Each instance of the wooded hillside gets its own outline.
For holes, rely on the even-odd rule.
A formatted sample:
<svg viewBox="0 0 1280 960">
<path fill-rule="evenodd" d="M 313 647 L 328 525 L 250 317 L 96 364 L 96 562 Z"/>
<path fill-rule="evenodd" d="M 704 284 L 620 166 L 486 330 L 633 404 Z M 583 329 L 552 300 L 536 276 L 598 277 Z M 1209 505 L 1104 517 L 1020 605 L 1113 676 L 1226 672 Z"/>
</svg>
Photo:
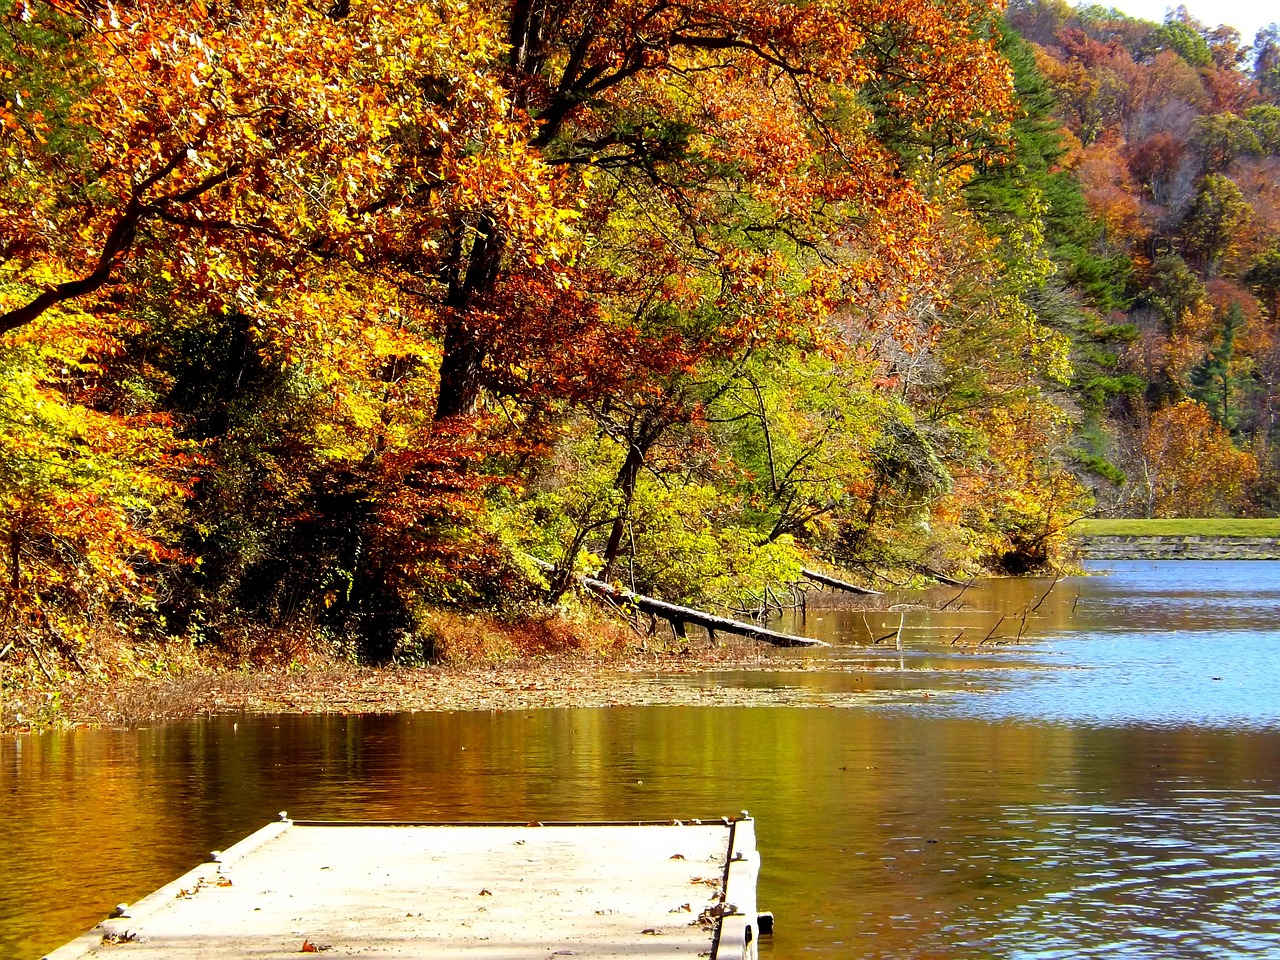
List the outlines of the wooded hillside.
<svg viewBox="0 0 1280 960">
<path fill-rule="evenodd" d="M 1076 387 L 1080 394 L 1082 430 L 1079 461 L 1092 476 L 1102 512 L 1138 516 L 1190 516 L 1273 513 L 1277 510 L 1276 393 L 1280 359 L 1280 99 L 1280 31 L 1273 24 L 1250 42 L 1230 26 L 1204 25 L 1179 8 L 1162 25 L 1138 21 L 1101 7 L 1072 8 L 1054 0 L 1015 3 L 1008 20 L 1032 45 L 1035 66 L 1047 84 L 1052 116 L 1065 126 L 1059 163 L 1081 191 L 1093 224 L 1083 230 L 1078 212 L 1065 205 L 1050 217 L 1068 303 L 1057 308 L 1062 322 L 1076 326 Z"/>
<path fill-rule="evenodd" d="M 30 671 L 160 669 L 175 643 L 247 652 L 320 642 L 336 653 L 380 662 L 433 656 L 433 611 L 455 608 L 534 616 L 587 574 L 674 602 L 733 608 L 823 562 L 859 570 L 1024 571 L 1051 561 L 1100 475 L 1105 503 L 1162 511 L 1202 501 L 1214 510 L 1264 502 L 1271 465 L 1270 324 L 1276 320 L 1276 221 L 1275 40 L 1255 57 L 1192 24 L 1136 25 L 1035 3 L 1009 13 L 1025 44 L 987 2 L 695 0 L 692 4 L 339 0 L 325 11 L 295 0 L 87 3 L 0 0 L 0 558 L 4 579 L 0 648 Z M 1213 453 L 1217 486 L 1173 479 L 1187 458 L 1160 458 L 1194 435 Z"/>
</svg>

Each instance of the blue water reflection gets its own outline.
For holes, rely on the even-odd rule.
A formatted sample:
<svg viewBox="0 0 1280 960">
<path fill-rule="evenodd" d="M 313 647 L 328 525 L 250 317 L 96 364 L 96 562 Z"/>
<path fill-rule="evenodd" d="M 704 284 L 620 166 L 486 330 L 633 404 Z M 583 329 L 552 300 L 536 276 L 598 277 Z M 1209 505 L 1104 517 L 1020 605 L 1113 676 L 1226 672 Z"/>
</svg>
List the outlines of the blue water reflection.
<svg viewBox="0 0 1280 960">
<path fill-rule="evenodd" d="M 1280 956 L 1280 836 L 1258 824 L 1275 822 L 1278 797 L 1254 790 L 1205 790 L 1202 784 L 1191 783 L 1156 803 L 1138 799 L 1108 804 L 1054 804 L 1008 810 L 1011 817 L 1023 816 L 1035 828 L 1004 845 L 1007 861 L 1024 861 L 1030 874 L 1074 873 L 1074 883 L 1060 884 L 1047 893 L 1041 890 L 1000 918 L 1002 927 L 991 935 L 978 934 L 974 946 L 1013 947 L 999 951 L 1004 956 L 1042 960 L 1084 957 L 1123 957 L 1127 960 L 1158 960 L 1181 955 L 1253 957 Z"/>
<path fill-rule="evenodd" d="M 1251 729 L 1280 729 L 1280 580 L 1280 563 L 1115 563 L 1106 564 L 1106 574 L 1064 582 L 1077 613 L 1069 627 L 1049 634 L 1024 648 L 1029 663 L 1046 667 L 997 684 L 989 696 L 948 701 L 946 707 L 973 716 L 1085 724 L 1119 724 Z"/>
<path fill-rule="evenodd" d="M 1280 562 L 1110 562 L 1096 565 L 1089 575 L 1056 580 L 992 580 L 959 592 L 952 588 L 886 597 L 880 610 L 827 609 L 783 622 L 783 628 L 825 640 L 835 647 L 809 653 L 815 676 L 801 682 L 812 691 L 823 687 L 824 704 L 929 715 L 1102 726 L 1197 727 L 1250 730 L 1280 730 L 1280 694 L 1273 682 L 1280 674 Z M 852 696 L 872 689 L 901 691 L 901 696 L 875 698 Z M 778 677 L 764 677 L 756 683 L 778 683 Z"/>
<path fill-rule="evenodd" d="M 1280 632 L 1209 632 L 1192 636 L 1152 631 L 1069 636 L 1045 642 L 1034 658 L 1052 669 L 994 681 L 988 696 L 938 701 L 932 709 L 991 719 L 1006 718 L 1079 724 L 1188 725 L 1242 729 L 1280 729 L 1280 698 L 1274 680 L 1280 673 Z"/>
</svg>

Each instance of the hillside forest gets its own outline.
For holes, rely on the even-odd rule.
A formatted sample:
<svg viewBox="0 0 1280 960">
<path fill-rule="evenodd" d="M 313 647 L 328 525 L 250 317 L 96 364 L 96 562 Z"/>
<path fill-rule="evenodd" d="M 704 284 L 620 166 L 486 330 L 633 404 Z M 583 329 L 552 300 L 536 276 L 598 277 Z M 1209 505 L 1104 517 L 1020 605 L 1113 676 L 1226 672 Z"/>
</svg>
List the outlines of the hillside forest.
<svg viewBox="0 0 1280 960">
<path fill-rule="evenodd" d="M 1053 0 L 821 0 L 803 5 L 772 0 L 428 0 L 424 2 L 263 0 L 0 0 L 0 656 L 9 677 L 163 671 L 186 650 L 291 658 L 308 649 L 363 662 L 421 662 L 443 655 L 441 625 L 479 614 L 546 631 L 571 628 L 579 573 L 706 609 L 742 609 L 814 566 L 862 579 L 1034 571 L 1061 563 L 1071 522 L 1084 515 L 1194 516 L 1272 513 L 1280 503 L 1280 29 L 1249 40 L 1176 11 L 1163 25 Z"/>
</svg>

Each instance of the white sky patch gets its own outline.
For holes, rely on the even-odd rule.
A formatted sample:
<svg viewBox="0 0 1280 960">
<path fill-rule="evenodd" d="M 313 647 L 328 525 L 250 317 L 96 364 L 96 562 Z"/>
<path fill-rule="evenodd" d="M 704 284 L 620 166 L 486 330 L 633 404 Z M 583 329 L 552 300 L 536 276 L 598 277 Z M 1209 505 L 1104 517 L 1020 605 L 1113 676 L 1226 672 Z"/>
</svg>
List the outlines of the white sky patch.
<svg viewBox="0 0 1280 960">
<path fill-rule="evenodd" d="M 1185 0 L 1184 4 L 1193 17 L 1210 27 L 1226 24 L 1238 29 L 1246 45 L 1251 45 L 1258 30 L 1273 22 L 1280 21 L 1280 8 L 1271 0 Z M 1181 4 L 1158 0 L 1103 0 L 1098 5 L 1114 7 L 1131 16 L 1158 23 L 1164 21 L 1166 14 Z"/>
</svg>

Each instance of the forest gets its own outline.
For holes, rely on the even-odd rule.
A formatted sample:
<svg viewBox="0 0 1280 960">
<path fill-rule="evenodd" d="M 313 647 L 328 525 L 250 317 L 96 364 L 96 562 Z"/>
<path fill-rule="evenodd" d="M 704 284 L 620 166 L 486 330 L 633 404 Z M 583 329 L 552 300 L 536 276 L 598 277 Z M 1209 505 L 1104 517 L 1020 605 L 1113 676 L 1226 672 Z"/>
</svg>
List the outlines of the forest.
<svg viewBox="0 0 1280 960">
<path fill-rule="evenodd" d="M 863 581 L 1037 571 L 1063 562 L 1070 525 L 1082 516 L 1262 516 L 1280 507 L 1280 425 L 1280 28 L 1252 40 L 1176 11 L 1161 25 L 1055 0 L 822 0 L 797 5 L 776 0 L 428 0 L 424 2 L 260 0 L 0 0 L 0 658 L 6 678 L 162 673 L 193 651 L 289 660 L 308 650 L 356 662 L 424 663 L 450 653 L 444 640 L 478 616 L 549 634 L 571 630 L 580 575 L 707 611 L 745 609 L 815 566 Z"/>
</svg>

